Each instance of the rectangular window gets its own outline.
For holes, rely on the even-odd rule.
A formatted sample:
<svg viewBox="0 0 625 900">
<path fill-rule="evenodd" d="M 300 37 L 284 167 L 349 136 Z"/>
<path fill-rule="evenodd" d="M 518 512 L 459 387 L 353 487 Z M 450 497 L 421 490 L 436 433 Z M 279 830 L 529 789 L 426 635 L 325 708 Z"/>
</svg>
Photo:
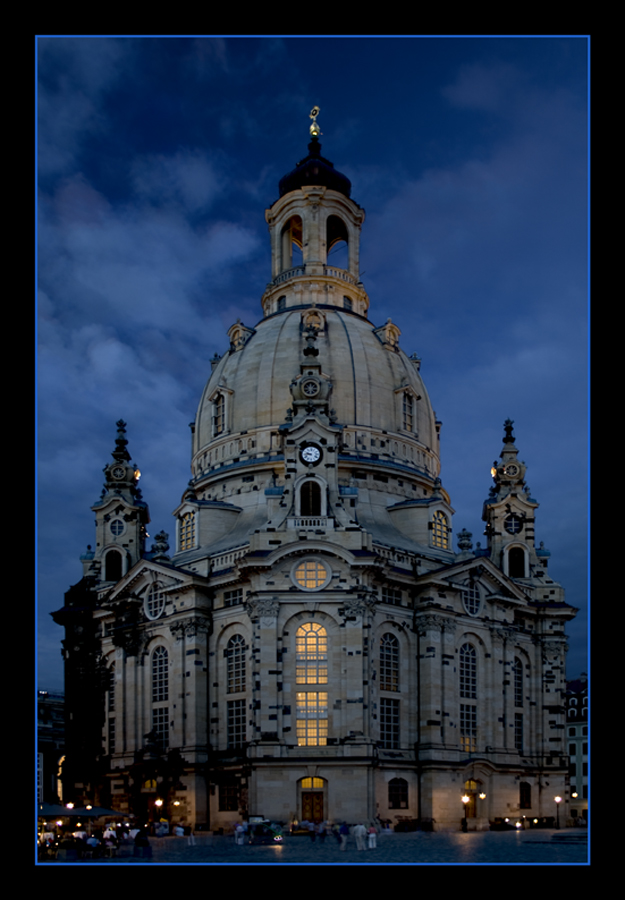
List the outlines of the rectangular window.
<svg viewBox="0 0 625 900">
<path fill-rule="evenodd" d="M 238 811 L 239 807 L 239 783 L 234 781 L 230 781 L 219 785 L 219 811 Z"/>
<path fill-rule="evenodd" d="M 195 514 L 192 512 L 188 512 L 181 517 L 179 525 L 179 546 L 181 551 L 192 549 L 195 544 Z"/>
<path fill-rule="evenodd" d="M 224 607 L 230 607 L 242 604 L 243 602 L 243 592 L 242 588 L 233 590 L 225 591 L 223 595 L 224 603 Z"/>
<path fill-rule="evenodd" d="M 406 431 L 413 432 L 413 397 L 408 392 L 404 392 L 403 397 L 403 429 Z"/>
<path fill-rule="evenodd" d="M 477 715 L 475 706 L 467 704 L 460 704 L 460 729 L 461 735 L 460 740 L 462 752 L 469 753 L 475 752 L 477 747 Z"/>
<path fill-rule="evenodd" d="M 108 753 L 111 754 L 115 752 L 115 716 L 109 716 L 108 723 Z"/>
<path fill-rule="evenodd" d="M 523 752 L 523 713 L 515 713 L 514 724 L 514 741 L 516 750 L 521 753 Z"/>
<path fill-rule="evenodd" d="M 216 437 L 224 431 L 225 421 L 225 400 L 223 394 L 219 394 L 214 398 L 213 409 L 214 413 L 213 420 L 213 433 Z"/>
<path fill-rule="evenodd" d="M 297 707 L 296 722 L 297 741 L 299 746 L 323 746 L 327 744 L 328 728 L 328 694 L 324 692 L 298 692 L 296 698 Z"/>
<path fill-rule="evenodd" d="M 381 698 L 379 707 L 380 709 L 380 747 L 387 749 L 398 749 L 400 745 L 400 735 L 399 700 L 395 699 Z"/>
<path fill-rule="evenodd" d="M 382 602 L 393 605 L 402 606 L 402 592 L 388 587 L 383 587 L 381 591 L 381 596 Z"/>
<path fill-rule="evenodd" d="M 169 720 L 168 707 L 159 707 L 152 710 L 152 729 L 155 734 L 158 746 L 162 749 L 167 749 L 169 746 Z"/>
<path fill-rule="evenodd" d="M 227 746 L 230 748 L 242 747 L 246 740 L 246 699 L 228 701 L 227 706 Z"/>
</svg>

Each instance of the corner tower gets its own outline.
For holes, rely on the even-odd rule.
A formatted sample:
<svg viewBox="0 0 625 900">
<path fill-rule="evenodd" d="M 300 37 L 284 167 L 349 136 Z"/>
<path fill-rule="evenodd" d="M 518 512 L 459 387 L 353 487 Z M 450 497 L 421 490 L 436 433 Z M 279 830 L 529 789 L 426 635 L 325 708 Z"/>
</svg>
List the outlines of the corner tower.
<svg viewBox="0 0 625 900">
<path fill-rule="evenodd" d="M 150 520 L 148 506 L 143 500 L 138 484 L 141 473 L 133 462 L 127 448 L 126 423 L 120 419 L 117 423 L 117 435 L 111 461 L 104 468 L 105 481 L 100 499 L 91 507 L 96 517 L 96 550 L 83 556 L 84 572 L 96 575 L 97 581 L 115 584 L 145 553 L 146 527 Z"/>
<path fill-rule="evenodd" d="M 547 571 L 550 553 L 541 543 L 537 548 L 535 538 L 535 514 L 539 504 L 531 495 L 525 479 L 527 468 L 525 463 L 519 459 L 513 431 L 513 422 L 508 418 L 504 424 L 504 439 L 499 461 L 495 460 L 491 469 L 493 480 L 489 498 L 484 504 L 482 517 L 486 524 L 485 531 L 490 558 L 508 577 L 522 582 L 528 588 L 550 585 L 549 594 L 551 600 L 563 600 L 563 589 L 551 580 Z"/>
</svg>

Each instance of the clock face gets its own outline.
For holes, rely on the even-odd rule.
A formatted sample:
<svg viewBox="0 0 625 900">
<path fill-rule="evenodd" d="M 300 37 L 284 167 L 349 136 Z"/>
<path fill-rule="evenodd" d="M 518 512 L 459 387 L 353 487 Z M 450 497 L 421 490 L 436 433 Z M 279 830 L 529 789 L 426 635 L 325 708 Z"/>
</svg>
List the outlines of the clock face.
<svg viewBox="0 0 625 900">
<path fill-rule="evenodd" d="M 120 466 L 116 466 L 112 471 L 112 476 L 117 479 L 119 479 L 123 478 L 125 474 L 125 470 L 124 468 Z"/>
<path fill-rule="evenodd" d="M 519 467 L 513 464 L 511 464 L 507 466 L 505 471 L 508 476 L 513 477 L 517 475 L 519 471 Z"/>
<path fill-rule="evenodd" d="M 304 462 L 309 463 L 315 463 L 319 461 L 321 457 L 321 452 L 318 447 L 313 445 L 309 445 L 304 448 L 301 453 L 301 456 Z"/>
</svg>

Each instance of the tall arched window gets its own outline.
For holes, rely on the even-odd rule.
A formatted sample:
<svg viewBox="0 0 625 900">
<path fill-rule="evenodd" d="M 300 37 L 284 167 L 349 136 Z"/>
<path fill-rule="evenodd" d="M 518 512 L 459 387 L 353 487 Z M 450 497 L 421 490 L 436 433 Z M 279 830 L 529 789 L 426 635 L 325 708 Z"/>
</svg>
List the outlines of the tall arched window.
<svg viewBox="0 0 625 900">
<path fill-rule="evenodd" d="M 169 716 L 168 709 L 169 679 L 169 670 L 168 651 L 164 646 L 159 646 L 153 651 L 151 668 L 152 680 L 152 730 L 161 749 L 166 749 L 169 745 Z"/>
<path fill-rule="evenodd" d="M 525 550 L 521 547 L 511 547 L 508 553 L 508 575 L 512 578 L 522 578 L 526 577 L 525 564 Z"/>
<path fill-rule="evenodd" d="M 303 482 L 300 489 L 300 516 L 320 516 L 322 511 L 321 494 L 321 488 L 318 482 L 312 479 L 308 479 Z"/>
<path fill-rule="evenodd" d="M 388 784 L 388 805 L 390 809 L 404 809 L 408 808 L 408 782 L 402 778 L 392 778 Z"/>
<path fill-rule="evenodd" d="M 469 643 L 465 643 L 460 647 L 459 672 L 460 720 L 460 741 L 462 750 L 468 753 L 475 752 L 477 745 L 477 656 L 475 648 Z"/>
<path fill-rule="evenodd" d="M 328 654 L 326 629 L 318 623 L 312 622 L 303 625 L 296 631 L 296 683 L 301 687 L 296 696 L 296 731 L 298 746 L 322 746 L 327 744 L 328 726 L 328 691 L 318 691 L 318 686 L 328 684 Z"/>
<path fill-rule="evenodd" d="M 107 725 L 108 753 L 111 754 L 115 752 L 115 663 L 113 662 L 110 667 L 107 674 Z"/>
<path fill-rule="evenodd" d="M 301 684 L 312 684 L 327 683 L 328 679 L 327 633 L 325 628 L 317 623 L 307 623 L 298 629 L 296 635 L 296 683 Z"/>
<path fill-rule="evenodd" d="M 379 684 L 380 690 L 391 691 L 399 691 L 399 641 L 394 635 L 387 633 L 382 636 L 380 643 Z"/>
<path fill-rule="evenodd" d="M 105 581 L 119 581 L 122 576 L 122 558 L 121 553 L 115 550 L 111 550 L 107 552 L 105 559 Z"/>
<path fill-rule="evenodd" d="M 515 707 L 523 707 L 523 666 L 521 660 L 517 657 L 515 657 L 513 667 L 514 695 L 514 703 Z"/>
<path fill-rule="evenodd" d="M 227 689 L 228 693 L 236 693 L 245 691 L 246 687 L 245 644 L 244 638 L 238 634 L 230 639 L 226 648 L 227 668 Z"/>
</svg>

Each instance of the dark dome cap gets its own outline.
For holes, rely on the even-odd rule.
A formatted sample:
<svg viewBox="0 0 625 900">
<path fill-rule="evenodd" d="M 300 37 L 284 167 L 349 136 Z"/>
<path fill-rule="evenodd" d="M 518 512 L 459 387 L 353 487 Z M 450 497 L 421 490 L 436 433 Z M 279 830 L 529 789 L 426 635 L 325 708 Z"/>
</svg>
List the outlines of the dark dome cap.
<svg viewBox="0 0 625 900">
<path fill-rule="evenodd" d="M 308 146 L 309 153 L 307 157 L 298 163 L 295 169 L 281 179 L 279 183 L 279 193 L 280 197 L 305 185 L 320 185 L 343 194 L 349 198 L 351 193 L 351 182 L 347 177 L 335 170 L 333 163 L 320 155 L 321 146 L 317 137 L 313 136 Z"/>
</svg>

